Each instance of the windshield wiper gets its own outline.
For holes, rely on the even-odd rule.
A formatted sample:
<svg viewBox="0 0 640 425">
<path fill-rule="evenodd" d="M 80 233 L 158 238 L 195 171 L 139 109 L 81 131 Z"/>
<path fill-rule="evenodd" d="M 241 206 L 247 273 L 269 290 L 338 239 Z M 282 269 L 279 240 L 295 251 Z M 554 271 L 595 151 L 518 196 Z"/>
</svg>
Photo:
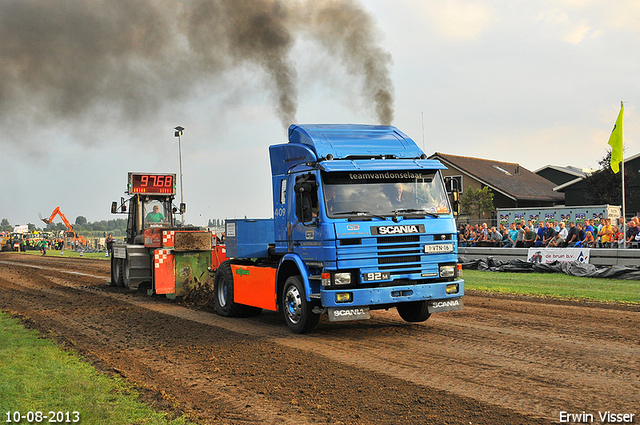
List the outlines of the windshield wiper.
<svg viewBox="0 0 640 425">
<path fill-rule="evenodd" d="M 334 213 L 331 214 L 335 216 L 340 215 L 350 215 L 365 216 L 369 216 L 379 218 L 383 220 L 386 220 L 387 218 L 383 216 L 379 215 L 373 214 L 369 211 L 354 210 L 352 211 L 345 211 Z"/>
<path fill-rule="evenodd" d="M 396 215 L 397 216 L 402 213 L 416 213 L 428 215 L 434 217 L 439 217 L 439 214 L 429 212 L 422 209 L 401 208 L 400 208 L 393 211 Z"/>
</svg>

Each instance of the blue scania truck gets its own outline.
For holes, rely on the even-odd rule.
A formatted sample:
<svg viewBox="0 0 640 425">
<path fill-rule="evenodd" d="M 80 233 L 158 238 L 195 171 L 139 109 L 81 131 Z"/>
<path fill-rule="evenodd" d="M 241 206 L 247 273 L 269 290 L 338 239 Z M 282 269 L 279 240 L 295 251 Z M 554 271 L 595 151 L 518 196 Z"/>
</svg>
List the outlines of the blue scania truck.
<svg viewBox="0 0 640 425">
<path fill-rule="evenodd" d="M 393 126 L 355 125 L 292 125 L 289 129 L 289 143 L 270 146 L 273 195 L 273 219 L 234 219 L 226 221 L 226 260 L 216 271 L 214 282 L 214 299 L 217 313 L 223 316 L 252 316 L 265 310 L 282 311 L 287 324 L 294 333 L 308 333 L 316 327 L 322 314 L 328 314 L 330 321 L 369 319 L 371 310 L 396 308 L 400 316 L 408 322 L 426 321 L 432 313 L 463 309 L 464 284 L 457 258 L 457 237 L 454 213 L 440 171 L 445 168 L 440 162 L 428 159 L 412 139 Z"/>
</svg>

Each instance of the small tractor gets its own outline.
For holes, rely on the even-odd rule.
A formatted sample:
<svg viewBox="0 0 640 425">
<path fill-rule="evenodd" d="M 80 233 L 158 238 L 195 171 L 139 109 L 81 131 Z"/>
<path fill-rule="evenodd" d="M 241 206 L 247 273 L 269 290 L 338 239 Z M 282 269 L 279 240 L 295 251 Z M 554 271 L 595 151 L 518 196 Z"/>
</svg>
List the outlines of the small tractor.
<svg viewBox="0 0 640 425">
<path fill-rule="evenodd" d="M 224 246 L 215 244 L 215 239 L 210 231 L 197 227 L 188 227 L 176 224 L 176 213 L 184 214 L 186 207 L 182 202 L 178 208 L 172 205 L 176 194 L 176 174 L 161 174 L 129 172 L 128 176 L 127 199 L 122 198 L 119 206 L 117 201 L 112 203 L 111 212 L 128 214 L 126 243 L 114 243 L 112 247 L 111 266 L 111 285 L 126 287 L 133 291 L 138 290 L 142 285 L 148 289 L 149 293 L 163 294 L 170 298 L 183 296 L 200 287 L 213 284 L 211 273 L 222 261 L 226 260 Z"/>
</svg>

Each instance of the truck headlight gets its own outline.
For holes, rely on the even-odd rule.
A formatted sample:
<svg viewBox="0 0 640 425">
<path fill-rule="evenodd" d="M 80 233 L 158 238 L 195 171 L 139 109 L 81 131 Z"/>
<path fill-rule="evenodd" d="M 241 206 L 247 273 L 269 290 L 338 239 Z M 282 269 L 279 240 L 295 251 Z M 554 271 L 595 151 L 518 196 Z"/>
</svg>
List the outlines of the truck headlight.
<svg viewBox="0 0 640 425">
<path fill-rule="evenodd" d="M 439 269 L 440 273 L 440 277 L 445 278 L 454 277 L 456 272 L 456 265 L 441 265 Z"/>
<path fill-rule="evenodd" d="M 351 273 L 347 272 L 343 272 L 341 273 L 335 273 L 334 278 L 334 284 L 337 285 L 346 285 L 351 284 Z"/>
</svg>

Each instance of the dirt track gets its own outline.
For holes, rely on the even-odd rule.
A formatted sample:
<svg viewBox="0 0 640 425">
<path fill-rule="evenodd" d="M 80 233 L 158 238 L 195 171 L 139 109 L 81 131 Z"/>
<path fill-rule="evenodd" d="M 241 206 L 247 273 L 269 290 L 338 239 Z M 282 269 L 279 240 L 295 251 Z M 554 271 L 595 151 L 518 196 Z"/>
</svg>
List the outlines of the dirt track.
<svg viewBox="0 0 640 425">
<path fill-rule="evenodd" d="M 395 311 L 373 311 L 371 321 L 331 324 L 323 320 L 312 335 L 291 335 L 279 314 L 268 312 L 251 319 L 226 319 L 206 310 L 197 310 L 157 297 L 129 293 L 105 285 L 109 270 L 107 261 L 57 258 L 4 253 L 0 254 L 0 309 L 21 317 L 27 324 L 73 347 L 101 369 L 119 374 L 145 390 L 146 400 L 161 409 L 188 413 L 200 423 L 243 424 L 261 422 L 269 424 L 335 423 L 354 424 L 541 424 L 559 421 L 561 411 L 593 414 L 599 424 L 598 411 L 635 414 L 634 423 L 640 423 L 640 307 L 562 302 L 471 294 L 465 296 L 465 311 L 434 315 L 426 323 L 410 325 L 402 321 Z"/>
</svg>

